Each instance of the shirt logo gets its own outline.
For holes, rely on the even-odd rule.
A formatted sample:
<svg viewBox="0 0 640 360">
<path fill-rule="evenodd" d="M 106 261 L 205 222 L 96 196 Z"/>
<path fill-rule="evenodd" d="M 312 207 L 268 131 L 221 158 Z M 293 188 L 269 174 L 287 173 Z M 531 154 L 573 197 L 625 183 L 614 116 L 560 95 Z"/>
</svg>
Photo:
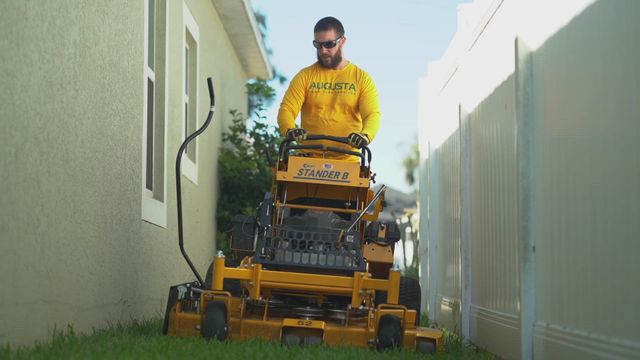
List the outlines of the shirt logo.
<svg viewBox="0 0 640 360">
<path fill-rule="evenodd" d="M 357 91 L 356 85 L 354 83 L 338 82 L 334 83 L 330 82 L 311 82 L 308 89 L 315 92 L 348 92 L 352 93 Z"/>
</svg>

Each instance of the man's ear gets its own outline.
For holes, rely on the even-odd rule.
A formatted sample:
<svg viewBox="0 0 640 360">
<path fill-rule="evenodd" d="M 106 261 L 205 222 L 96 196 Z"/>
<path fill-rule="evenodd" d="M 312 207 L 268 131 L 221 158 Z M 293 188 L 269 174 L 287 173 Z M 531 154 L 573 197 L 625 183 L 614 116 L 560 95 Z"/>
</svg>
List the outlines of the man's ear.
<svg viewBox="0 0 640 360">
<path fill-rule="evenodd" d="M 346 43 L 347 39 L 346 36 L 343 36 L 343 38 L 341 42 L 341 46 L 342 46 Z"/>
</svg>

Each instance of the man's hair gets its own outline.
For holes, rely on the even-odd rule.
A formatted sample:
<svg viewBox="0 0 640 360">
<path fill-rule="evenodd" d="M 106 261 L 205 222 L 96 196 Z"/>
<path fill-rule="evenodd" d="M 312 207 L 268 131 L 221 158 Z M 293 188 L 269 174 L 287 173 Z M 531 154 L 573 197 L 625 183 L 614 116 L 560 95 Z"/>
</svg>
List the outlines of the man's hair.
<svg viewBox="0 0 640 360">
<path fill-rule="evenodd" d="M 344 36 L 344 28 L 341 22 L 337 19 L 333 17 L 324 17 L 317 22 L 314 28 L 314 33 L 316 32 L 333 30 L 337 33 L 338 37 Z"/>
</svg>

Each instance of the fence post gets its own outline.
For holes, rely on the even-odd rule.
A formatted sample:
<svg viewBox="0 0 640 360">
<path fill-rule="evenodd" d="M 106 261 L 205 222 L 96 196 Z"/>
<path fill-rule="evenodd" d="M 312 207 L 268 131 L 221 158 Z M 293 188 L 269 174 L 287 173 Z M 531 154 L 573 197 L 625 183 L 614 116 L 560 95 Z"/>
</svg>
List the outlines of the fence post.
<svg viewBox="0 0 640 360">
<path fill-rule="evenodd" d="M 520 312 L 520 327 L 521 359 L 526 360 L 533 359 L 533 332 L 535 320 L 535 245 L 532 230 L 531 147 L 531 140 L 533 124 L 532 84 L 533 76 L 531 51 L 520 38 L 515 38 L 515 60 L 516 66 L 515 77 L 516 127 L 517 131 L 516 140 L 518 183 L 518 232 L 519 244 Z"/>
<path fill-rule="evenodd" d="M 461 334 L 462 338 L 466 343 L 470 338 L 470 318 L 471 296 L 471 239 L 471 158 L 470 114 L 459 104 L 460 153 L 460 203 L 461 217 L 460 224 L 461 244 L 460 248 L 461 274 Z"/>
</svg>

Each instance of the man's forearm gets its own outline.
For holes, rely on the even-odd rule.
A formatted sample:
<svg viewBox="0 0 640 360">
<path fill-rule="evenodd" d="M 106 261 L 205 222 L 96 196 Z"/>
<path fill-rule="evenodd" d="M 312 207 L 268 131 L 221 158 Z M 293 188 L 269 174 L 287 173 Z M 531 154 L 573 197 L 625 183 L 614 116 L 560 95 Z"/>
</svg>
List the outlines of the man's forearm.
<svg viewBox="0 0 640 360">
<path fill-rule="evenodd" d="M 380 112 L 372 112 L 366 116 L 363 120 L 363 128 L 361 132 L 364 134 L 366 134 L 370 142 L 372 142 L 378 131 L 380 122 L 381 114 Z"/>
<path fill-rule="evenodd" d="M 278 113 L 278 119 L 277 117 L 278 122 L 279 130 L 282 135 L 286 135 L 288 130 L 296 127 L 295 120 L 295 116 L 285 106 L 281 106 Z"/>
</svg>

